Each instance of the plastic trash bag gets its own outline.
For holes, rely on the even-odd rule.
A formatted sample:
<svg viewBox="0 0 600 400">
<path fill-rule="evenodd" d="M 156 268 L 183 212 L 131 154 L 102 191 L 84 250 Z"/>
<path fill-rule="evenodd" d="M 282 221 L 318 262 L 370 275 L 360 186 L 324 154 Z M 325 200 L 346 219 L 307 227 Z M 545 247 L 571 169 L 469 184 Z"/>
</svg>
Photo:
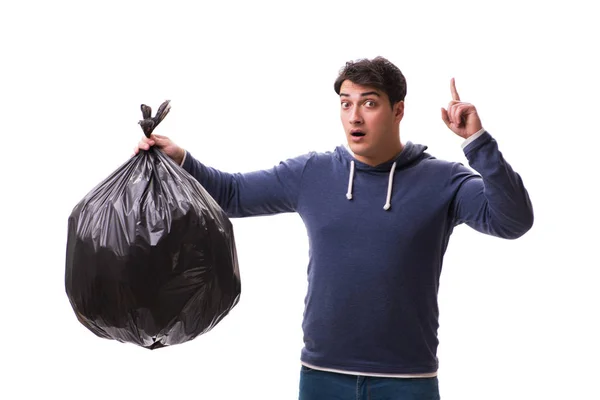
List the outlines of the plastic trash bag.
<svg viewBox="0 0 600 400">
<path fill-rule="evenodd" d="M 99 337 L 134 344 L 151 349 L 183 343 L 209 331 L 224 318 L 239 301 L 241 286 L 232 224 L 217 203 L 195 179 L 159 150 L 153 147 L 148 151 L 141 151 L 125 163 L 84 197 L 74 208 L 68 220 L 65 283 L 66 293 L 77 318 L 87 328 Z M 165 101 L 152 119 L 150 106 L 141 105 L 144 119 L 139 122 L 147 137 L 170 111 L 169 101 Z"/>
</svg>

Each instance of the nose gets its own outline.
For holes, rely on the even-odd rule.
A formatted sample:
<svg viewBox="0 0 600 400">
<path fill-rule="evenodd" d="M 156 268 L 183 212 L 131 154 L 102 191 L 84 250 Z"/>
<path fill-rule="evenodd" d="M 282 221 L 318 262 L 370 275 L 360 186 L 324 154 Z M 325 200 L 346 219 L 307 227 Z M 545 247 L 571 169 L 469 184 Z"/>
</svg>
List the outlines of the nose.
<svg viewBox="0 0 600 400">
<path fill-rule="evenodd" d="M 353 107 L 350 113 L 350 117 L 349 122 L 354 125 L 360 124 L 363 122 L 361 113 L 360 112 L 358 107 Z"/>
</svg>

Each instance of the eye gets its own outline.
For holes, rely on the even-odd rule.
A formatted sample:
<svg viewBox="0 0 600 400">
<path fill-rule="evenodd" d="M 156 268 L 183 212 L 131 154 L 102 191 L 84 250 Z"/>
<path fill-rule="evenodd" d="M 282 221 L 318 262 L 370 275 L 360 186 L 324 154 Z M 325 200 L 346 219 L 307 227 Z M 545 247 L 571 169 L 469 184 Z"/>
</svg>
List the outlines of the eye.
<svg viewBox="0 0 600 400">
<path fill-rule="evenodd" d="M 344 110 L 345 109 L 349 107 L 349 102 L 345 101 L 341 102 L 341 106 Z"/>
<path fill-rule="evenodd" d="M 364 104 L 368 107 L 370 108 L 375 106 L 377 104 L 372 100 L 366 100 Z"/>
</svg>

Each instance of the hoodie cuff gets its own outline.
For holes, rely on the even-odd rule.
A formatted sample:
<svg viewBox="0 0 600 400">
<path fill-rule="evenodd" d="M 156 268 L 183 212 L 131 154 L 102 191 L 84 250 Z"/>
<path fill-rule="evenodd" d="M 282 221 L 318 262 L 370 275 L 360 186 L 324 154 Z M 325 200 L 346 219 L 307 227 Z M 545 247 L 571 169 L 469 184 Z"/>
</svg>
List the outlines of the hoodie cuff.
<svg viewBox="0 0 600 400">
<path fill-rule="evenodd" d="M 477 132 L 469 137 L 463 141 L 462 145 L 462 149 L 463 149 L 482 135 L 485 131 L 484 127 Z"/>
</svg>

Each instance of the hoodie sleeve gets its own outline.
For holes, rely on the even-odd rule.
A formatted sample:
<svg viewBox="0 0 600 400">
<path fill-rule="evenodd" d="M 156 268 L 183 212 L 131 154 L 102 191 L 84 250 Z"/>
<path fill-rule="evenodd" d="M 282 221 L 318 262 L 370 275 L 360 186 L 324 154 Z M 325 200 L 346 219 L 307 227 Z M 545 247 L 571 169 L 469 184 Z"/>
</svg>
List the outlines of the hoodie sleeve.
<svg viewBox="0 0 600 400">
<path fill-rule="evenodd" d="M 304 170 L 310 158 L 310 154 L 287 160 L 270 169 L 244 173 L 227 173 L 204 165 L 187 152 L 182 166 L 189 173 L 205 188 L 229 216 L 233 218 L 275 214 L 296 211 Z"/>
<path fill-rule="evenodd" d="M 488 132 L 484 132 L 481 136 L 466 145 L 464 151 L 470 166 L 481 175 L 474 174 L 471 170 L 460 164 L 455 164 L 452 175 L 452 184 L 459 186 L 453 202 L 452 207 L 456 224 L 464 223 L 476 230 L 483 233 L 506 239 L 515 239 L 523 235 L 532 227 L 534 218 L 531 201 L 520 176 L 512 169 L 499 150 L 497 143 Z"/>
</svg>

